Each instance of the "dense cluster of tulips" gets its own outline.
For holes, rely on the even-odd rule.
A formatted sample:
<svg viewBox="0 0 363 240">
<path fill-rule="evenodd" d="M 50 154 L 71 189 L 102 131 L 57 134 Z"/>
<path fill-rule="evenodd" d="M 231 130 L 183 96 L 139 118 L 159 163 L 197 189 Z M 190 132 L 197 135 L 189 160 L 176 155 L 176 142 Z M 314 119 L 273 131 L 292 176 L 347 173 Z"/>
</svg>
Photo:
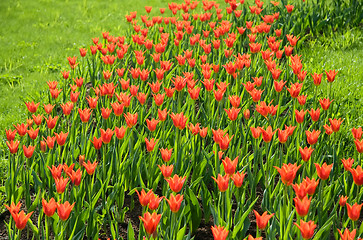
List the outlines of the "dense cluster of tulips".
<svg viewBox="0 0 363 240">
<path fill-rule="evenodd" d="M 361 220 L 363 173 L 360 157 L 363 150 L 362 128 L 353 128 L 349 136 L 357 151 L 344 152 L 340 147 L 345 116 L 339 117 L 331 88 L 326 92 L 319 87 L 323 80 L 331 86 L 335 82 L 337 71 L 324 69 L 317 73 L 309 73 L 304 70 L 303 57 L 299 55 L 296 45 L 301 36 L 295 36 L 290 24 L 286 24 L 300 8 L 309 9 L 309 1 L 301 2 L 296 6 L 282 2 L 256 0 L 252 5 L 239 1 L 227 0 L 224 8 L 215 2 L 206 0 L 201 2 L 185 0 L 183 4 L 169 3 L 168 9 L 147 7 L 138 20 L 136 11 L 125 16 L 130 25 L 127 35 L 117 37 L 105 32 L 88 47 L 80 49 L 80 56 L 68 57 L 69 69 L 64 70 L 57 81 L 48 81 L 49 90 L 41 102 L 26 101 L 29 119 L 6 131 L 8 154 L 8 178 L 5 184 L 8 210 L 12 216 L 7 224 L 9 238 L 60 239 L 167 239 L 174 240 L 193 239 L 201 224 L 211 230 L 209 237 L 216 240 L 233 239 L 355 239 L 363 236 Z M 133 211 L 139 214 L 139 221 L 135 223 L 124 219 Z"/>
</svg>

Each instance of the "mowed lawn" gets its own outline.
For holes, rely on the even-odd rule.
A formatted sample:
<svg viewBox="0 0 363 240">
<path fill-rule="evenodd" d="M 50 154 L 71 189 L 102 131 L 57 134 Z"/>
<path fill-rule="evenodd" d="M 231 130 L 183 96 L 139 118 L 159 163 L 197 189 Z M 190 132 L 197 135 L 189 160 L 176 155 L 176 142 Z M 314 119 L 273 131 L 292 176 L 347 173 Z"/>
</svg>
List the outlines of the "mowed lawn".
<svg viewBox="0 0 363 240">
<path fill-rule="evenodd" d="M 40 0 L 32 1 L 19 1 L 1 0 L 0 5 L 0 44 L 1 48 L 0 55 L 0 132 L 3 137 L 5 128 L 9 128 L 13 124 L 26 120 L 27 112 L 24 104 L 24 100 L 39 99 L 39 92 L 47 89 L 46 81 L 61 80 L 60 71 L 69 69 L 66 57 L 71 56 L 79 56 L 79 47 L 88 47 L 91 43 L 91 37 L 100 37 L 102 31 L 108 31 L 114 35 L 121 35 L 129 27 L 124 17 L 128 12 L 136 11 L 140 14 L 145 15 L 144 5 L 149 5 L 154 7 L 151 15 L 159 14 L 159 7 L 166 7 L 168 1 L 164 0 L 132 1 L 121 0 L 117 1 L 99 1 L 95 0 L 73 1 Z M 362 33 L 360 29 L 351 33 L 353 37 L 335 34 L 340 42 L 334 45 L 334 38 L 332 41 L 330 36 L 322 37 L 317 43 L 302 44 L 303 49 L 298 53 L 302 54 L 308 71 L 320 71 L 332 69 L 340 70 L 334 88 L 336 101 L 344 102 L 342 114 L 349 113 L 351 120 L 363 124 L 363 119 L 360 113 L 363 109 L 362 105 L 363 89 L 362 85 L 363 73 L 363 67 L 362 60 L 363 54 Z M 329 47 L 322 47 L 328 40 L 332 42 Z M 0 147 L 5 145 L 2 140 Z M 225 1 L 219 1 L 222 5 Z"/>
</svg>

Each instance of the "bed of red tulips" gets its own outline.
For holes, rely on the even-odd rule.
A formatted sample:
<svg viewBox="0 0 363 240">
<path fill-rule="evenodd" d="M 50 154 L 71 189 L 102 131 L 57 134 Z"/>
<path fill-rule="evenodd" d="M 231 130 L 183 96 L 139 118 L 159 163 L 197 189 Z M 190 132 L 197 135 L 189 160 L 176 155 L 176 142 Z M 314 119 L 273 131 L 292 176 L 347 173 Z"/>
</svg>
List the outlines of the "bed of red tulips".
<svg viewBox="0 0 363 240">
<path fill-rule="evenodd" d="M 125 18 L 131 25 L 125 36 L 113 36 L 107 32 L 93 39 L 89 47 L 80 49 L 80 56 L 68 57 L 69 68 L 62 71 L 59 79 L 48 81 L 49 90 L 41 102 L 26 101 L 29 119 L 6 131 L 8 154 L 8 178 L 5 184 L 7 207 L 12 217 L 6 224 L 9 239 L 33 238 L 38 239 L 169 239 L 174 240 L 195 239 L 201 225 L 208 227 L 212 234 L 204 237 L 218 239 L 356 239 L 363 236 L 361 220 L 363 172 L 360 158 L 363 151 L 362 128 L 340 128 L 346 123 L 340 114 L 331 88 L 326 92 L 319 87 L 323 81 L 330 85 L 339 80 L 339 71 L 324 69 L 314 74 L 304 70 L 304 57 L 299 55 L 297 42 L 304 35 L 294 36 L 294 22 L 298 13 L 312 7 L 313 3 L 302 1 L 294 5 L 275 1 L 264 2 L 257 0 L 252 4 L 227 0 L 225 6 L 207 0 L 200 2 L 186 0 L 183 4 L 170 3 L 164 8 L 156 9 L 146 5 L 144 13 L 131 12 Z M 357 149 L 347 152 L 340 148 L 346 134 Z M 125 219 L 137 209 L 141 210 L 136 224 Z"/>
</svg>

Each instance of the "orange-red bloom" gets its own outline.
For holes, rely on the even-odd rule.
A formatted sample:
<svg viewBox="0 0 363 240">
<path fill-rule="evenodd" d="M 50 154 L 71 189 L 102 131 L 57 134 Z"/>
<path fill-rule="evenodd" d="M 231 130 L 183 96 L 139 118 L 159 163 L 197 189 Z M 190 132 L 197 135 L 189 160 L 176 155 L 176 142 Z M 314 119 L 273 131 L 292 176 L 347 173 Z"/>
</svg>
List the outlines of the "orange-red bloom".
<svg viewBox="0 0 363 240">
<path fill-rule="evenodd" d="M 224 192 L 228 189 L 229 181 L 230 176 L 227 173 L 225 176 L 221 176 L 219 173 L 217 179 L 212 176 L 213 179 L 217 184 L 220 192 Z"/>
<path fill-rule="evenodd" d="M 165 200 L 169 203 L 170 209 L 173 213 L 177 213 L 179 210 L 183 199 L 183 195 L 178 194 L 175 196 L 172 194 L 170 194 L 170 200 L 168 199 Z"/>
<path fill-rule="evenodd" d="M 186 177 L 179 177 L 179 176 L 175 174 L 172 178 L 166 179 L 166 180 L 169 184 L 171 190 L 176 193 L 180 192 L 186 179 Z"/>
<path fill-rule="evenodd" d="M 261 134 L 262 132 L 262 137 L 264 141 L 265 142 L 269 142 L 271 141 L 273 136 L 277 130 L 273 131 L 272 132 L 272 127 L 270 126 L 269 125 L 265 131 L 263 128 L 260 128 Z"/>
<path fill-rule="evenodd" d="M 308 239 L 312 238 L 314 234 L 314 231 L 317 225 L 313 223 L 315 222 L 313 221 L 306 222 L 302 220 L 300 220 L 300 226 L 296 223 L 293 224 L 298 227 L 301 232 L 302 236 L 305 240 Z"/>
<path fill-rule="evenodd" d="M 21 213 L 10 212 L 14 220 L 16 228 L 20 230 L 24 229 L 27 223 L 33 212 L 31 212 L 26 215 L 24 211 L 19 212 Z"/>
<path fill-rule="evenodd" d="M 23 147 L 24 156 L 27 158 L 31 158 L 34 152 L 35 148 L 35 146 L 31 146 L 30 144 L 27 148 L 24 144 L 22 147 Z"/>
<path fill-rule="evenodd" d="M 330 173 L 333 166 L 333 164 L 328 165 L 324 162 L 321 167 L 318 163 L 314 163 L 316 167 L 317 173 L 320 179 L 325 180 L 329 178 Z"/>
<path fill-rule="evenodd" d="M 307 130 L 306 129 L 307 142 L 311 145 L 313 145 L 317 143 L 318 139 L 319 136 L 321 131 L 319 130 L 314 130 L 311 132 Z"/>
<path fill-rule="evenodd" d="M 85 161 L 83 164 L 84 168 L 85 166 L 86 171 L 89 175 L 93 175 L 96 168 L 98 164 L 98 162 L 96 161 L 92 163 L 88 160 L 87 164 Z"/>
<path fill-rule="evenodd" d="M 349 170 L 351 173 L 352 174 L 354 183 L 359 186 L 363 185 L 363 171 L 361 166 L 359 164 L 355 169 L 353 168 L 349 168 Z"/>
<path fill-rule="evenodd" d="M 212 226 L 211 228 L 214 239 L 215 240 L 225 240 L 227 238 L 229 231 L 223 227 L 221 226 Z"/>
<path fill-rule="evenodd" d="M 295 162 L 295 164 L 290 164 L 292 163 L 286 164 L 284 163 L 282 167 L 281 168 L 274 166 L 274 168 L 276 168 L 279 173 L 280 173 L 282 182 L 288 186 L 292 184 L 296 176 L 296 174 L 300 166 L 297 166 Z"/>
<path fill-rule="evenodd" d="M 349 229 L 346 228 L 343 234 L 340 230 L 339 228 L 338 231 L 341 238 L 341 240 L 354 240 L 355 238 L 356 233 L 356 229 L 355 229 L 350 232 Z"/>
<path fill-rule="evenodd" d="M 166 180 L 167 179 L 171 176 L 171 175 L 173 171 L 173 165 L 165 166 L 167 165 L 161 165 L 163 166 L 158 165 L 159 169 L 161 170 L 162 174 Z"/>
<path fill-rule="evenodd" d="M 305 147 L 303 150 L 300 146 L 299 151 L 300 153 L 303 161 L 307 162 L 310 159 L 312 152 L 315 150 L 310 147 L 308 148 L 309 147 Z"/>
<path fill-rule="evenodd" d="M 349 205 L 351 204 L 346 203 L 347 208 L 348 216 L 352 221 L 357 221 L 359 219 L 362 206 L 363 206 L 363 202 L 362 204 L 358 204 L 356 203 L 353 205 Z"/>
<path fill-rule="evenodd" d="M 188 119 L 183 113 L 183 112 L 180 113 L 175 114 L 173 113 L 169 114 L 173 121 L 174 126 L 180 129 L 181 130 L 185 129 L 186 123 Z"/>
<path fill-rule="evenodd" d="M 330 70 L 328 71 L 329 72 L 325 71 L 326 73 L 328 82 L 333 82 L 335 79 L 335 77 L 338 72 L 339 71 L 334 70 Z"/>
<path fill-rule="evenodd" d="M 71 206 L 70 204 L 67 200 L 64 204 L 57 203 L 57 211 L 58 215 L 61 220 L 66 221 L 68 218 L 75 204 L 74 202 Z"/>
<path fill-rule="evenodd" d="M 232 161 L 230 158 L 226 157 L 222 162 L 223 162 L 224 169 L 226 174 L 231 175 L 233 175 L 236 169 L 238 162 L 238 156 Z"/>
<path fill-rule="evenodd" d="M 362 140 L 356 139 L 355 138 L 354 142 L 356 146 L 356 148 L 359 153 L 363 153 L 363 138 Z"/>
<path fill-rule="evenodd" d="M 348 198 L 348 196 L 340 196 L 339 200 L 339 204 L 341 207 L 345 206 Z"/>
<path fill-rule="evenodd" d="M 63 146 L 65 143 L 68 135 L 68 131 L 67 133 L 63 133 L 63 132 L 62 130 L 59 134 L 55 133 L 56 139 L 58 145 Z"/>
<path fill-rule="evenodd" d="M 242 186 L 244 179 L 244 178 L 246 174 L 242 172 L 236 172 L 238 173 L 234 173 L 231 177 L 231 178 L 233 181 L 236 187 L 238 188 Z"/>
<path fill-rule="evenodd" d="M 18 150 L 19 144 L 20 142 L 18 140 L 14 141 L 13 140 L 9 142 L 7 141 L 6 143 L 8 147 L 11 154 L 15 154 Z"/>
<path fill-rule="evenodd" d="M 256 218 L 256 223 L 257 227 L 261 230 L 265 229 L 267 225 L 269 220 L 274 216 L 274 212 L 273 214 L 268 214 L 266 210 L 261 216 L 257 211 L 253 210 L 254 213 Z"/>
<path fill-rule="evenodd" d="M 155 131 L 157 125 L 160 121 L 161 120 L 157 120 L 153 118 L 154 119 L 148 120 L 150 119 L 146 119 L 147 126 L 148 128 L 151 132 Z"/>
<path fill-rule="evenodd" d="M 30 113 L 34 113 L 36 112 L 38 107 L 40 103 L 36 103 L 35 105 L 34 101 L 30 102 L 25 102 L 27 108 Z"/>
<path fill-rule="evenodd" d="M 297 214 L 301 217 L 303 217 L 307 215 L 308 213 L 312 197 L 310 199 L 306 196 L 301 199 L 297 197 L 294 198 L 295 206 Z"/>
<path fill-rule="evenodd" d="M 146 232 L 151 235 L 152 234 L 154 234 L 156 230 L 161 218 L 161 214 L 156 214 L 158 213 L 154 212 L 151 214 L 149 212 L 145 212 L 147 213 L 144 213 L 144 217 L 139 217 L 143 222 L 144 227 Z"/>
<path fill-rule="evenodd" d="M 132 114 L 129 112 L 126 114 L 124 114 L 125 120 L 128 127 L 129 128 L 131 128 L 137 124 L 138 113 Z"/>
<path fill-rule="evenodd" d="M 51 198 L 48 203 L 43 197 L 42 201 L 43 211 L 46 216 L 51 217 L 53 216 L 57 208 L 57 204 L 55 200 L 53 199 L 55 198 Z"/>
<path fill-rule="evenodd" d="M 154 138 L 150 139 L 150 141 L 146 138 L 145 137 L 146 148 L 148 152 L 154 151 L 153 150 L 158 140 L 154 141 L 156 140 Z"/>
<path fill-rule="evenodd" d="M 56 185 L 57 193 L 60 194 L 64 193 L 66 187 L 68 183 L 69 178 L 58 177 L 60 178 L 54 178 Z"/>
<path fill-rule="evenodd" d="M 154 194 L 151 188 L 151 190 L 150 190 L 146 193 L 144 189 L 143 188 L 139 194 L 139 191 L 137 189 L 135 190 L 139 198 L 139 200 L 140 204 L 144 207 L 148 205 L 150 200 L 151 196 L 152 195 Z"/>
</svg>

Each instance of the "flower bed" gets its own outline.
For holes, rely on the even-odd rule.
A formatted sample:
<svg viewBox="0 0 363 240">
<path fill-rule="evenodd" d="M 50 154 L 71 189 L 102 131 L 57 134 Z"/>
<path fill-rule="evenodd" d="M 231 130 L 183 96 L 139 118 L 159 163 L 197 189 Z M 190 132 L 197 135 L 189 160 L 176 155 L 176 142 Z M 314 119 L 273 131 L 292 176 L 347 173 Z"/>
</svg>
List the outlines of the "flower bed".
<svg viewBox="0 0 363 240">
<path fill-rule="evenodd" d="M 41 103 L 26 102 L 30 120 L 6 131 L 7 143 L 9 150 L 8 178 L 4 186 L 8 203 L 7 207 L 12 217 L 7 225 L 9 239 L 24 238 L 21 232 L 27 225 L 28 233 L 36 239 L 91 239 L 106 238 L 119 239 L 121 235 L 128 239 L 193 239 L 200 226 L 212 225 L 211 229 L 214 239 L 333 239 L 352 239 L 363 234 L 360 217 L 363 177 L 359 155 L 363 152 L 362 128 L 353 128 L 350 138 L 356 147 L 356 152 L 345 152 L 340 147 L 343 140 L 340 128 L 345 119 L 338 118 L 332 90 L 318 95 L 319 86 L 323 80 L 333 85 L 338 71 L 327 69 L 318 73 L 309 73 L 304 70 L 303 57 L 298 54 L 298 40 L 303 37 L 304 23 L 293 24 L 316 5 L 302 2 L 296 6 L 272 1 L 268 3 L 257 1 L 249 6 L 242 2 L 228 1 L 225 8 L 212 1 L 175 3 L 169 3 L 169 10 L 145 7 L 146 13 L 138 19 L 135 11 L 125 17 L 131 27 L 125 36 L 113 36 L 106 32 L 102 32 L 102 38 L 93 38 L 90 48 L 80 48 L 80 56 L 68 57 L 70 69 L 62 71 L 61 80 L 48 82 L 49 91 Z M 133 211 L 140 212 L 138 227 L 130 219 Z M 150 16 L 152 11 L 161 11 L 159 16 Z M 35 211 L 37 218 L 29 219 Z"/>
</svg>

